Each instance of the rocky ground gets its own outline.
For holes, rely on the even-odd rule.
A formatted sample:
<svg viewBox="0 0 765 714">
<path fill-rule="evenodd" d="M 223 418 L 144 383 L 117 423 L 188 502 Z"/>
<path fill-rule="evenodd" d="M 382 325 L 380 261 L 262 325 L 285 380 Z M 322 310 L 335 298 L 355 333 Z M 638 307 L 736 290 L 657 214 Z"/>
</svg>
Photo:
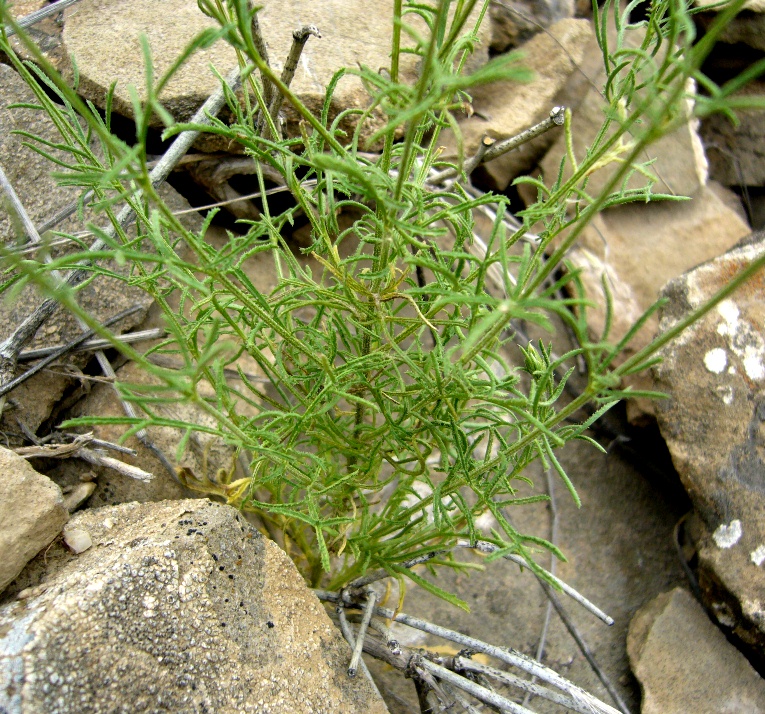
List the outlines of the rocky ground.
<svg viewBox="0 0 765 714">
<path fill-rule="evenodd" d="M 231 509 L 201 500 L 170 477 L 160 457 L 134 437 L 125 444 L 136 453 L 105 453 L 87 439 L 65 453 L 50 453 L 40 441 L 66 416 L 121 414 L 122 408 L 90 351 L 60 360 L 5 396 L 0 426 L 7 448 L 0 455 L 0 712 L 117 711 L 126 686 L 137 711 L 392 711 L 419 711 L 413 683 L 379 662 L 368 661 L 380 692 L 364 677 L 346 679 L 347 645 L 285 556 Z M 519 530 L 555 540 L 567 555 L 555 572 L 616 620 L 610 628 L 565 597 L 561 617 L 530 572 L 465 551 L 465 559 L 484 569 L 438 577 L 472 607 L 469 615 L 414 587 L 408 590 L 404 611 L 480 639 L 527 653 L 623 712 L 765 713 L 765 402 L 765 281 L 760 274 L 667 349 L 661 367 L 632 381 L 633 387 L 657 387 L 670 396 L 662 402 L 631 400 L 591 433 L 607 453 L 581 442 L 569 444 L 560 457 L 583 499 L 579 510 L 560 483 L 537 470 L 529 494 L 551 492 L 554 504 L 525 506 L 511 514 Z M 594 221 L 570 256 L 593 300 L 599 299 L 602 273 L 614 288 L 616 338 L 662 293 L 670 302 L 638 335 L 633 352 L 673 325 L 765 249 L 765 124 L 760 113 L 744 113 L 736 128 L 718 118 L 687 123 L 651 150 L 662 191 L 692 196 L 688 203 L 660 203 L 610 208 Z M 530 85 L 484 87 L 473 96 L 475 113 L 461 124 L 469 152 L 484 135 L 504 139 L 543 119 L 556 104 L 572 107 L 579 153 L 593 136 L 601 116 L 599 60 L 586 5 L 541 0 L 496 0 L 475 63 L 520 45 L 536 77 Z M 83 0 L 36 25 L 31 33 L 52 63 L 70 75 L 75 60 L 82 95 L 100 106 L 115 78 L 115 125 L 129 135 L 131 112 L 127 84 L 142 85 L 143 65 L 136 38 L 146 31 L 157 58 L 169 60 L 206 21 L 189 0 L 145 1 Z M 386 3 L 267 2 L 261 22 L 276 65 L 294 26 L 309 22 L 322 28 L 323 41 L 310 44 L 293 86 L 310 107 L 336 68 L 359 61 L 382 65 L 387 61 L 390 9 Z M 8 106 L 34 99 L 15 69 L 0 62 L 0 164 L 38 227 L 77 196 L 75 190 L 54 186 L 47 164 L 8 132 L 19 127 L 55 139 L 55 132 L 33 112 Z M 193 153 L 211 152 L 163 187 L 164 200 L 179 211 L 244 192 L 249 171 L 234 148 L 207 141 L 196 144 Z M 474 178 L 480 188 L 506 191 L 520 207 L 525 193 L 510 186 L 517 175 L 554 171 L 566 146 L 551 132 L 481 168 Z M 765 54 L 765 8 L 754 3 L 732 23 L 705 71 L 719 83 Z M 138 309 L 111 328 L 126 333 L 159 326 L 156 308 L 141 296 L 99 278 L 79 293 L 81 305 L 102 320 L 132 306 Z M 185 121 L 217 86 L 207 64 L 231 65 L 231 57 L 220 44 L 199 55 L 168 88 L 166 107 Z M 180 464 L 196 473 L 231 465 L 231 452 L 219 443 L 198 441 Z M 39 330 L 27 349 L 62 344 L 82 331 L 74 319 L 59 312 Z M 29 287 L 1 309 L 0 337 L 6 338 L 40 301 Z M 393 625 L 401 644 L 449 656 L 461 649 L 420 631 Z M 247 267 L 254 284 L 266 291 L 276 279 L 267 263 L 254 258 Z M 337 97 L 333 112 L 365 103 L 361 86 L 350 82 Z M 208 234 L 219 242 L 251 208 L 241 203 Z M 166 428 L 151 434 L 160 454 L 174 454 L 179 434 Z M 145 380 L 132 365 L 113 361 L 120 380 Z M 6 243 L 16 239 L 14 221 L 0 213 L 0 232 Z M 48 5 L 40 0 L 15 3 L 18 17 Z M 524 706 L 540 713 L 561 708 L 535 697 Z M 115 443 L 119 429 L 99 426 L 94 437 Z M 82 223 L 73 215 L 57 229 L 78 231 Z M 607 180 L 606 169 L 593 175 L 592 191 Z M 594 312 L 592 331 L 602 328 L 603 306 Z M 202 217 L 192 210 L 183 219 L 198 227 Z M 701 33 L 714 13 L 697 15 Z M 241 534 L 233 546 L 223 534 L 227 530 Z"/>
</svg>

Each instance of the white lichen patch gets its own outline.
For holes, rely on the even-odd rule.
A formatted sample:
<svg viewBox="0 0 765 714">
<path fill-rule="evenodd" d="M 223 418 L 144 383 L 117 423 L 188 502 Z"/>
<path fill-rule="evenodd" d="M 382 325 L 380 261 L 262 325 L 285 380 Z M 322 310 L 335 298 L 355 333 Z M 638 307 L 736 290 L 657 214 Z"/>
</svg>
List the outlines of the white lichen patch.
<svg viewBox="0 0 765 714">
<path fill-rule="evenodd" d="M 719 548 L 724 549 L 732 547 L 741 539 L 743 532 L 741 521 L 735 518 L 729 525 L 722 524 L 715 530 L 712 536 L 715 543 Z"/>
<path fill-rule="evenodd" d="M 727 356 L 725 350 L 721 348 L 715 348 L 708 351 L 704 358 L 704 363 L 708 371 L 709 371 L 715 374 L 721 374 L 727 365 Z"/>
<path fill-rule="evenodd" d="M 720 336 L 725 337 L 729 348 L 742 362 L 747 377 L 753 381 L 761 381 L 765 379 L 765 340 L 759 330 L 752 326 L 748 320 L 742 318 L 738 307 L 732 300 L 723 300 L 716 309 L 724 321 L 717 325 L 717 332 Z M 723 363 L 719 370 L 714 368 L 719 366 L 721 361 L 719 353 L 724 351 L 720 348 L 715 348 L 707 353 L 704 359 L 708 369 L 718 374 L 722 372 L 727 362 Z"/>
<path fill-rule="evenodd" d="M 720 335 L 730 334 L 731 331 L 735 331 L 740 315 L 740 311 L 737 305 L 731 300 L 724 300 L 717 306 L 717 310 L 725 322 L 718 326 L 717 330 Z"/>
<path fill-rule="evenodd" d="M 765 561 L 765 544 L 763 544 L 750 553 L 750 559 L 756 566 L 760 567 Z"/>
<path fill-rule="evenodd" d="M 733 389 L 730 385 L 721 385 L 716 388 L 716 392 L 720 397 L 723 402 L 726 406 L 730 406 L 734 400 L 735 393 Z"/>
<path fill-rule="evenodd" d="M 748 345 L 745 349 L 745 354 L 743 360 L 744 368 L 748 377 L 755 381 L 759 381 L 765 378 L 765 367 L 763 364 L 763 355 Z"/>
</svg>

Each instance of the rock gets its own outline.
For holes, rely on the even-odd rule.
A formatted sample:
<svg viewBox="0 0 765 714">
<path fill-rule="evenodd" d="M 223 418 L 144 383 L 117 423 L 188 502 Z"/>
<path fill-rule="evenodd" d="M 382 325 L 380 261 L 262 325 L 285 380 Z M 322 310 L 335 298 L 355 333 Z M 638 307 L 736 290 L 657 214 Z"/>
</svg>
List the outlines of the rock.
<svg viewBox="0 0 765 714">
<path fill-rule="evenodd" d="M 647 148 L 640 162 L 655 160 L 650 169 L 658 179 L 653 188 L 653 193 L 666 193 L 683 196 L 696 195 L 707 179 L 707 167 L 702 145 L 696 131 L 696 122 L 689 121 Z M 593 76 L 587 93 L 573 113 L 572 122 L 573 148 L 575 156 L 581 161 L 599 133 L 604 122 L 607 105 L 599 92 L 607 80 L 602 62 L 597 73 Z M 554 144 L 541 163 L 541 168 L 548 184 L 552 183 L 558 175 L 561 162 L 566 153 L 565 134 L 559 133 Z M 614 162 L 596 170 L 590 176 L 586 191 L 592 196 L 600 195 L 613 176 L 621 167 L 621 163 Z M 625 183 L 628 189 L 642 188 L 647 181 L 642 174 L 636 173 Z M 638 46 L 643 35 L 640 31 L 625 32 L 625 45 Z M 572 174 L 570 162 L 566 161 L 563 177 L 566 181 Z M 616 132 L 613 124 L 607 137 Z"/>
<path fill-rule="evenodd" d="M 24 588 L 0 607 L 0 709 L 9 713 L 48 714 L 119 711 L 127 701 L 132 711 L 237 713 L 242 712 L 366 712 L 380 714 L 388 711 L 366 678 L 349 679 L 345 672 L 351 651 L 285 554 L 251 528 L 235 509 L 200 499 L 152 504 L 129 504 L 79 512 L 69 525 L 88 531 L 94 545 L 77 556 L 57 545 L 46 561 L 39 557 L 14 586 Z"/>
<path fill-rule="evenodd" d="M 715 180 L 730 186 L 765 186 L 765 128 L 763 130 L 765 111 L 753 110 L 736 110 L 739 123 L 736 127 L 726 118 L 720 114 L 711 115 L 702 122 L 700 133 L 709 159 L 710 175 Z M 738 96 L 762 95 L 765 91 L 765 82 L 752 82 L 739 92 Z"/>
<path fill-rule="evenodd" d="M 139 36 L 145 33 L 152 48 L 156 77 L 162 76 L 195 36 L 206 28 L 216 26 L 213 20 L 202 14 L 196 3 L 185 0 L 165 0 L 160 7 L 154 0 L 137 0 L 128 4 L 112 0 L 84 0 L 67 17 L 64 32 L 64 45 L 76 62 L 81 79 L 78 91 L 101 107 L 111 82 L 117 83 L 114 99 L 114 110 L 127 116 L 134 115 L 127 87 L 135 86 L 141 101 L 145 100 L 145 76 Z M 336 71 L 343 67 L 355 68 L 362 64 L 374 69 L 389 66 L 393 3 L 366 1 L 354 3 L 336 0 L 308 4 L 299 0 L 269 0 L 258 14 L 272 67 L 280 73 L 292 41 L 292 31 L 305 25 L 314 25 L 322 32 L 322 39 L 311 38 L 305 47 L 291 88 L 313 113 L 320 114 L 325 98 L 325 90 Z M 209 48 L 194 54 L 168 85 L 161 98 L 164 106 L 177 120 L 184 121 L 221 85 L 210 69 L 212 63 L 225 77 L 236 65 L 236 56 L 228 44 L 221 40 Z M 349 76 L 339 82 L 332 104 L 332 117 L 346 109 L 368 107 L 370 99 L 360 80 Z M 419 58 L 405 53 L 401 60 L 401 77 L 415 79 Z M 284 109 L 290 134 L 299 135 L 298 116 L 286 102 Z M 383 116 L 367 123 L 361 137 L 362 142 L 383 124 Z M 470 68 L 486 62 L 487 49 L 480 49 L 472 56 Z M 404 20 L 422 30 L 424 26 L 409 14 Z M 484 48 L 488 45 L 488 21 L 484 33 Z M 405 46 L 408 42 L 406 33 L 401 34 Z M 350 129 L 354 124 L 348 121 L 344 127 Z"/>
<path fill-rule="evenodd" d="M 574 4 L 572 0 L 553 0 L 542 2 L 535 0 L 492 0 L 490 5 L 491 31 L 491 50 L 498 53 L 504 52 L 521 44 L 559 20 L 574 16 Z"/>
<path fill-rule="evenodd" d="M 516 135 L 547 117 L 555 104 L 570 104 L 572 91 L 569 82 L 577 66 L 584 60 L 585 52 L 594 36 L 590 22 L 586 20 L 564 19 L 552 25 L 546 33 L 538 34 L 521 48 L 523 55 L 521 64 L 534 72 L 534 78 L 530 83 L 498 82 L 475 88 L 471 92 L 474 115 L 459 122 L 466 156 L 473 155 L 485 134 L 497 141 Z M 491 185 L 503 191 L 514 178 L 529 168 L 554 140 L 556 130 L 551 130 L 537 139 L 482 166 Z M 451 133 L 444 132 L 441 138 L 445 144 L 444 159 L 457 157 L 457 142 Z"/>
<path fill-rule="evenodd" d="M 600 339 L 605 323 L 605 303 L 601 277 L 606 274 L 613 301 L 613 319 L 609 340 L 614 344 L 622 338 L 638 317 L 656 301 L 663 285 L 693 267 L 726 251 L 750 231 L 738 209 L 731 208 L 739 201 L 734 195 L 721 187 L 710 184 L 689 202 L 657 202 L 646 204 L 631 204 L 606 210 L 593 220 L 567 257 L 573 266 L 581 270 L 581 279 L 588 297 L 596 306 L 588 309 L 588 322 L 593 339 Z M 653 316 L 636 335 L 624 353 L 623 361 L 650 343 L 658 327 L 658 317 Z M 645 399 L 631 400 L 629 410 L 633 422 L 643 413 L 652 413 L 655 402 Z M 630 376 L 625 383 L 640 389 L 653 389 L 651 374 Z"/>
<path fill-rule="evenodd" d="M 59 535 L 69 516 L 60 490 L 50 479 L 34 470 L 25 459 L 6 449 L 0 447 L 0 554 L 0 592 L 13 580 L 29 561 Z"/>
<path fill-rule="evenodd" d="M 656 386 L 670 397 L 657 405 L 657 418 L 677 471 L 692 500 L 705 528 L 697 545 L 699 556 L 699 577 L 708 607 L 717 614 L 718 620 L 765 661 L 765 578 L 762 555 L 765 551 L 765 448 L 765 340 L 762 329 L 765 320 L 765 275 L 761 272 L 665 348 L 663 362 L 655 368 Z M 669 283 L 661 293 L 670 299 L 661 316 L 660 331 L 666 331 L 725 284 L 744 267 L 765 252 L 765 233 L 756 233 L 729 252 Z"/>
<path fill-rule="evenodd" d="M 633 671 L 640 682 L 643 693 L 642 714 L 722 714 L 759 714 L 765 712 L 765 683 L 741 653 L 727 641 L 723 633 L 710 621 L 700 604 L 684 589 L 676 588 L 657 597 L 639 610 L 631 622 L 627 642 L 627 649 Z"/>
<path fill-rule="evenodd" d="M 745 9 L 731 19 L 720 35 L 718 42 L 732 45 L 743 44 L 760 51 L 765 50 L 765 14 L 761 11 L 755 11 L 751 9 Z M 696 21 L 705 30 L 709 27 L 718 14 L 713 10 L 695 15 Z M 724 50 L 719 44 L 713 54 Z M 730 48 L 727 52 L 734 53 L 741 48 Z"/>
<path fill-rule="evenodd" d="M 695 7 L 709 7 L 710 11 L 719 12 L 725 6 L 717 1 L 719 0 L 694 0 Z M 749 0 L 744 4 L 743 11 L 750 11 L 760 13 L 765 11 L 765 0 Z"/>
</svg>

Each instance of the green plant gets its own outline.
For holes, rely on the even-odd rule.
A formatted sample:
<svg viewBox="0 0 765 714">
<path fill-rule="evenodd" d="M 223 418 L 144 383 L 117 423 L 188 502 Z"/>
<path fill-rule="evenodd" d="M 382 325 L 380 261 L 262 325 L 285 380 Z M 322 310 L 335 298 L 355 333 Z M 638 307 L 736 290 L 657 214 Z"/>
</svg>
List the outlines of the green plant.
<svg viewBox="0 0 765 714">
<path fill-rule="evenodd" d="M 159 381 L 160 386 L 119 385 L 124 397 L 141 407 L 146 417 L 87 420 L 124 423 L 131 433 L 158 424 L 185 430 L 179 453 L 194 430 L 206 431 L 235 446 L 247 463 L 247 474 L 197 477 L 188 484 L 260 515 L 272 530 L 280 531 L 309 582 L 340 589 L 374 567 L 409 578 L 457 605 L 465 604 L 408 568 L 411 561 L 444 549 L 430 564 L 460 567 L 448 551 L 460 539 L 489 541 L 498 548 L 494 555 L 519 554 L 542 578 L 547 575 L 531 556 L 541 547 L 563 558 L 556 546 L 538 537 L 517 532 L 503 511 L 544 497 L 520 498 L 516 489 L 533 460 L 555 468 L 578 504 L 578 495 L 554 453 L 572 439 L 588 439 L 586 428 L 628 393 L 618 387 L 622 377 L 653 365 L 662 346 L 763 266 L 754 264 L 684 322 L 615 368 L 612 364 L 657 304 L 615 346 L 608 343 L 608 325 L 599 340 L 587 333 L 587 304 L 575 270 L 556 278 L 567 251 L 596 212 L 625 202 L 677 199 L 652 193 L 653 174 L 640 159 L 645 146 L 689 118 L 680 108 L 690 95 L 699 115 L 743 106 L 731 93 L 764 69 L 760 62 L 741 79 L 718 88 L 699 71 L 716 38 L 743 2 L 731 4 L 697 44 L 689 8 L 677 0 L 653 1 L 639 47 L 625 42 L 634 1 L 623 11 L 592 7 L 609 79 L 604 91 L 610 107 L 603 128 L 584 158 L 568 154 L 572 177 L 532 180 L 540 199 L 522 213 L 518 229 L 506 222 L 507 198 L 489 193 L 475 197 L 462 188 L 462 157 L 452 184 L 433 184 L 433 170 L 448 168 L 438 157 L 439 135 L 479 83 L 527 77 L 518 55 L 498 57 L 472 74 L 464 74 L 464 62 L 477 40 L 476 24 L 467 25 L 478 0 L 441 0 L 432 4 L 395 2 L 391 66 L 387 74 L 366 68 L 340 70 L 328 88 L 323 112 L 315 117 L 261 57 L 255 13 L 244 0 L 200 0 L 199 7 L 221 25 L 197 38 L 168 74 L 155 83 L 150 54 L 145 44 L 148 101 L 134 104 L 136 144 L 129 146 L 111 134 L 111 92 L 104 118 L 55 73 L 27 37 L 19 33 L 40 67 L 17 60 L 5 37 L 0 42 L 62 134 L 55 147 L 24 134 L 41 153 L 58 150 L 59 181 L 94 191 L 92 201 L 110 222 L 112 233 L 90 226 L 104 247 L 68 254 L 47 264 L 25 261 L 6 250 L 7 290 L 33 280 L 105 337 L 109 334 L 76 304 L 76 291 L 56 284 L 51 270 L 85 269 L 95 276 L 107 272 L 98 262 L 109 257 L 132 266 L 128 281 L 145 289 L 163 309 L 170 337 L 151 351 L 180 358 L 183 369 L 164 369 L 126 345 L 115 345 Z M 152 112 L 167 124 L 166 137 L 194 128 L 239 142 L 257 162 L 263 214 L 218 252 L 204 241 L 212 213 L 198 233 L 187 231 L 158 196 L 149 176 L 145 144 Z M 212 119 L 208 125 L 176 125 L 161 105 L 160 92 L 187 55 L 221 37 L 237 49 L 245 91 L 240 99 L 224 81 L 231 122 Z M 579 347 L 557 358 L 544 343 L 514 349 L 514 324 L 521 319 L 552 331 L 555 318 L 569 325 Z M 371 106 L 330 119 L 331 97 L 345 75 L 359 76 L 371 94 Z M 307 250 L 323 267 L 316 276 L 296 258 L 283 237 L 299 213 L 309 219 L 313 244 Z M 242 263 L 257 252 L 272 256 L 279 283 L 270 295 L 261 294 L 248 279 Z M 216 420 L 213 428 L 161 418 L 153 405 L 189 400 Z M 238 369 L 244 388 L 236 390 L 224 375 L 244 353 L 256 361 L 274 391 L 269 393 Z M 492 205 L 497 214 L 485 253 L 471 249 L 474 209 Z M 262 167 L 281 175 L 295 206 L 272 213 Z M 299 138 L 282 138 L 272 101 L 281 94 L 301 118 Z M 572 360 L 580 355 L 587 365 L 587 383 L 578 396 L 563 400 Z M 588 175 L 605 161 L 621 164 L 604 192 L 588 195 Z M 360 127 L 382 114 L 384 122 L 371 139 L 382 151 L 372 156 L 359 145 Z M 420 56 L 420 75 L 413 85 L 402 81 L 398 66 L 405 50 Z M 135 212 L 139 237 L 130 240 L 114 209 L 124 202 Z M 475 518 L 490 511 L 499 529 L 480 533 Z M 647 178 L 643 190 L 626 189 L 626 181 L 637 171 Z M 487 285 L 489 271 L 500 269 L 501 292 Z M 570 420 L 588 403 L 595 406 L 581 424 Z M 606 25 L 615 22 L 617 43 L 610 47 Z M 202 384 L 213 385 L 215 398 L 202 397 Z M 536 242 L 527 240 L 530 227 L 541 225 Z M 704 86 L 705 96 L 692 91 L 689 78 Z M 1 3 L 2 22 L 11 23 L 5 1 Z"/>
</svg>

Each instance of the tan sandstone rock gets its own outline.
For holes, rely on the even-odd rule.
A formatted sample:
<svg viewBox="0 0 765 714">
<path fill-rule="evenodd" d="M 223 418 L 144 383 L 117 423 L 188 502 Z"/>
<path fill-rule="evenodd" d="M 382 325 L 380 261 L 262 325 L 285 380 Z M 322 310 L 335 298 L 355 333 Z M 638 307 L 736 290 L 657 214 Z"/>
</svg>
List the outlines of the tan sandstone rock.
<svg viewBox="0 0 765 714">
<path fill-rule="evenodd" d="M 111 82 L 118 83 L 114 97 L 115 110 L 130 117 L 133 113 L 127 87 L 136 86 L 139 98 L 145 99 L 144 63 L 139 42 L 140 34 L 146 34 L 153 53 L 156 77 L 161 77 L 197 33 L 216 24 L 202 13 L 194 0 L 164 0 L 161 4 L 151 0 L 83 0 L 67 17 L 64 33 L 64 44 L 76 62 L 81 76 L 80 92 L 101 106 Z M 292 42 L 292 32 L 306 25 L 315 25 L 322 34 L 321 39 L 311 38 L 305 47 L 291 88 L 313 113 L 321 113 L 326 89 L 335 72 L 344 67 L 357 68 L 361 63 L 376 71 L 390 65 L 393 2 L 329 0 L 319 3 L 306 3 L 299 0 L 266 0 L 258 16 L 272 67 L 280 73 Z M 221 85 L 209 68 L 212 63 L 224 77 L 236 66 L 236 56 L 228 44 L 221 40 L 211 47 L 195 53 L 171 81 L 160 99 L 175 118 L 184 122 Z M 339 82 L 332 103 L 333 116 L 345 109 L 366 108 L 371 101 L 359 78 L 348 76 Z M 415 79 L 419 60 L 415 55 L 403 54 L 401 62 L 401 78 Z M 483 47 L 472 57 L 470 67 L 485 63 L 490 29 L 485 22 Z M 289 129 L 298 133 L 296 123 L 299 117 L 286 101 L 284 109 Z M 362 136 L 362 141 L 383 124 L 381 115 L 376 121 L 368 122 Z M 423 27 L 412 14 L 403 19 L 422 31 Z M 411 39 L 403 32 L 403 46 L 411 45 Z"/>
<path fill-rule="evenodd" d="M 697 133 L 696 122 L 688 121 L 675 131 L 663 137 L 646 149 L 638 160 L 641 163 L 653 161 L 649 168 L 658 179 L 653 188 L 653 192 L 682 196 L 694 196 L 707 181 L 707 166 L 702 145 Z M 585 97 L 573 111 L 572 126 L 573 152 L 580 163 L 602 128 L 606 115 L 607 104 L 600 92 L 606 81 L 605 70 L 601 62 L 597 72 L 593 74 Z M 554 144 L 541 163 L 542 171 L 548 184 L 552 183 L 558 175 L 561 162 L 566 154 L 566 144 L 564 134 L 559 134 Z M 616 161 L 593 171 L 587 184 L 587 192 L 592 196 L 599 196 L 622 165 Z M 642 188 L 646 183 L 645 177 L 638 173 L 629 178 L 626 184 L 628 189 Z M 641 31 L 626 33 L 625 45 L 638 46 L 643 36 Z M 573 174 L 570 162 L 566 161 L 563 175 L 565 181 Z M 613 135 L 617 124 L 613 122 L 607 136 Z"/>
<path fill-rule="evenodd" d="M 61 491 L 50 479 L 34 470 L 26 460 L 7 449 L 0 448 L 0 592 L 6 587 L 38 552 L 47 546 L 58 536 L 69 517 Z"/>
<path fill-rule="evenodd" d="M 664 361 L 654 369 L 658 388 L 670 397 L 657 405 L 658 422 L 681 480 L 689 494 L 703 525 L 698 544 L 699 580 L 708 607 L 720 622 L 765 662 L 765 481 L 763 468 L 765 445 L 765 274 L 762 270 L 663 350 Z M 663 333 L 731 281 L 733 276 L 765 253 L 765 234 L 758 232 L 721 257 L 704 264 L 668 284 L 662 294 L 670 299 L 662 314 L 660 329 Z"/>
<path fill-rule="evenodd" d="M 567 257 L 572 265 L 581 270 L 581 279 L 588 297 L 596 306 L 588 309 L 588 322 L 593 339 L 599 339 L 605 326 L 605 300 L 602 285 L 602 275 L 606 276 L 613 300 L 613 317 L 609 341 L 617 343 L 642 313 L 657 300 L 661 289 L 667 282 L 697 265 L 722 254 L 751 231 L 735 206 L 737 198 L 722 187 L 709 185 L 690 201 L 631 204 L 606 210 L 592 221 Z M 658 327 L 658 316 L 650 318 L 628 346 L 622 359 L 628 358 L 650 343 Z M 644 374 L 630 377 L 625 382 L 640 390 L 653 388 L 651 376 Z M 631 415 L 636 418 L 642 412 L 652 413 L 654 402 L 643 399 L 631 405 Z"/>
<path fill-rule="evenodd" d="M 676 588 L 657 597 L 638 611 L 631 622 L 627 642 L 627 648 L 632 668 L 643 689 L 642 714 L 760 714 L 765 711 L 765 683 L 738 650 L 729 643 L 721 631 L 713 625 L 699 603 L 684 589 Z"/>
<path fill-rule="evenodd" d="M 15 584 L 17 599 L 7 599 L 0 608 L 0 707 L 3 711 L 42 714 L 121 711 L 126 702 L 132 711 L 288 714 L 337 712 L 383 714 L 388 710 L 366 678 L 349 679 L 345 672 L 351 651 L 285 554 L 251 528 L 233 508 L 201 499 L 147 504 L 134 503 L 79 512 L 69 526 L 88 532 L 93 545 L 77 555 L 55 545 L 46 561 L 39 557 Z"/>
</svg>

